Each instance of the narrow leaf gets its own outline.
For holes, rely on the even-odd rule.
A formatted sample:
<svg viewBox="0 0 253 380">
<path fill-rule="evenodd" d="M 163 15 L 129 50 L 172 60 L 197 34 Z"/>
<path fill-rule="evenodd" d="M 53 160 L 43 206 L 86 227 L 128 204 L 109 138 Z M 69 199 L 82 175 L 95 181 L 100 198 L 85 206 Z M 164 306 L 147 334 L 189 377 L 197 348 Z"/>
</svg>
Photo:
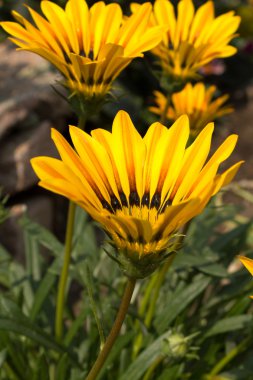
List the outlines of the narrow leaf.
<svg viewBox="0 0 253 380">
<path fill-rule="evenodd" d="M 170 303 L 164 307 L 163 312 L 158 315 L 155 320 L 155 326 L 160 333 L 167 329 L 174 319 L 187 307 L 197 296 L 203 292 L 211 281 L 210 277 L 204 277 L 201 275 L 199 275 L 194 278 L 192 285 L 187 285 L 182 289 L 181 289 L 179 294 L 175 294 Z"/>
<path fill-rule="evenodd" d="M 30 220 L 27 216 L 23 216 L 20 220 L 19 222 L 23 229 L 32 237 L 43 246 L 47 248 L 53 253 L 56 255 L 58 255 L 62 254 L 63 250 L 63 246 L 55 236 L 49 231 L 44 227 Z"/>
<path fill-rule="evenodd" d="M 120 376 L 119 380 L 128 380 L 132 379 L 137 380 L 142 379 L 144 374 L 146 371 L 152 364 L 161 354 L 162 350 L 162 344 L 165 339 L 171 334 L 170 330 L 169 332 L 167 332 L 162 335 L 151 344 L 149 345 L 147 349 L 142 352 L 137 358 L 128 368 L 125 373 L 121 376 Z"/>
<path fill-rule="evenodd" d="M 250 322 L 251 324 L 253 319 L 252 315 L 238 315 L 240 316 L 235 316 L 227 318 L 222 319 L 215 323 L 207 332 L 204 337 L 205 338 L 220 334 L 221 334 L 245 328 Z"/>
</svg>

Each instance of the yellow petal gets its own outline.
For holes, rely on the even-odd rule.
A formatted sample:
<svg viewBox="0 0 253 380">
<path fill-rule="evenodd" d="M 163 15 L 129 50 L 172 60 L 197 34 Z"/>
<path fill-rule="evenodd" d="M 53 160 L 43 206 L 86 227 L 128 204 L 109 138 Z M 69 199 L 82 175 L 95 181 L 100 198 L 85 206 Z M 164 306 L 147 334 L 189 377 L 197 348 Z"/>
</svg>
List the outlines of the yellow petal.
<svg viewBox="0 0 253 380">
<path fill-rule="evenodd" d="M 251 274 L 253 277 L 253 260 L 243 256 L 238 256 L 238 258 L 246 268 Z"/>
<path fill-rule="evenodd" d="M 81 52 L 83 51 L 87 57 L 89 55 L 90 47 L 90 33 L 89 16 L 89 12 L 88 7 L 86 1 L 82 0 L 69 0 L 66 5 L 66 14 L 69 20 L 72 25 L 73 30 L 77 37 L 78 44 Z"/>
<path fill-rule="evenodd" d="M 143 164 L 145 159 L 146 153 L 145 145 L 141 137 L 133 125 L 129 115 L 123 111 L 119 111 L 116 116 L 113 123 L 112 132 L 113 139 L 114 159 L 117 167 L 121 182 L 122 188 L 125 194 L 129 196 L 130 192 L 137 192 L 140 198 L 142 196 L 143 182 Z"/>
<path fill-rule="evenodd" d="M 223 173 L 220 175 L 216 177 L 215 183 L 216 185 L 214 189 L 213 194 L 214 195 L 223 187 L 230 183 L 232 181 L 240 167 L 244 162 L 245 161 L 241 161 L 235 164 Z"/>
<path fill-rule="evenodd" d="M 186 195 L 188 190 L 190 186 L 195 180 L 203 166 L 209 153 L 210 149 L 211 139 L 214 127 L 213 123 L 211 123 L 206 126 L 198 136 L 191 146 L 187 149 L 182 167 L 177 182 L 173 191 L 173 202 L 177 203 Z"/>
<path fill-rule="evenodd" d="M 100 200 L 106 200 L 109 204 L 110 200 L 110 197 L 104 185 L 99 187 L 98 183 L 98 179 L 92 177 L 92 173 L 89 173 L 76 153 L 58 131 L 52 128 L 52 138 L 54 141 L 58 151 L 63 161 L 75 174 L 82 181 L 87 181 L 97 195 Z"/>
<path fill-rule="evenodd" d="M 118 192 L 110 159 L 106 151 L 103 146 L 89 135 L 80 129 L 76 127 L 70 126 L 70 134 L 75 148 L 78 153 L 87 172 L 91 173 L 93 177 L 96 181 L 100 188 L 105 186 L 107 190 L 110 195 L 116 195 L 117 198 L 119 198 Z"/>
</svg>

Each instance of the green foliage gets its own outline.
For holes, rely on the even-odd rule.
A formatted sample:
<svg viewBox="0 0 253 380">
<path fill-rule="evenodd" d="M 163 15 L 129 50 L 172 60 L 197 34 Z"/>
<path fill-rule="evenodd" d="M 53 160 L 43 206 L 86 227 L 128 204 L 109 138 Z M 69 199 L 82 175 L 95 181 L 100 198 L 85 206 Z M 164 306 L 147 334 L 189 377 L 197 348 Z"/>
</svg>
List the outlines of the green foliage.
<svg viewBox="0 0 253 380">
<path fill-rule="evenodd" d="M 161 289 L 151 327 L 147 329 L 142 318 L 138 314 L 138 304 L 145 294 L 150 279 L 140 281 L 134 304 L 130 308 L 123 330 L 97 379 L 103 380 L 150 379 L 168 380 L 185 379 L 195 380 L 200 379 L 250 379 L 252 363 L 248 359 L 252 351 L 252 304 L 248 296 L 252 292 L 253 284 L 246 270 L 232 272 L 228 269 L 236 254 L 244 252 L 251 253 L 251 246 L 253 229 L 250 221 L 243 222 L 235 209 L 228 207 L 216 207 L 214 201 L 191 225 L 183 249 L 178 254 Z M 24 265 L 18 264 L 4 248 L 0 245 L 0 282 L 2 287 L 0 306 L 0 379 L 82 380 L 96 358 L 102 331 L 107 335 L 114 319 L 125 281 L 121 276 L 117 267 L 99 247 L 105 238 L 83 210 L 77 209 L 67 302 L 65 310 L 65 329 L 62 344 L 54 339 L 55 300 L 64 247 L 53 234 L 31 220 L 26 216 L 19 221 L 24 231 L 26 256 Z M 140 330 L 143 334 L 142 348 L 136 358 L 132 354 L 134 341 Z M 50 252 L 51 258 L 44 258 L 45 247 Z M 140 324 L 133 324 L 137 316 Z"/>
</svg>

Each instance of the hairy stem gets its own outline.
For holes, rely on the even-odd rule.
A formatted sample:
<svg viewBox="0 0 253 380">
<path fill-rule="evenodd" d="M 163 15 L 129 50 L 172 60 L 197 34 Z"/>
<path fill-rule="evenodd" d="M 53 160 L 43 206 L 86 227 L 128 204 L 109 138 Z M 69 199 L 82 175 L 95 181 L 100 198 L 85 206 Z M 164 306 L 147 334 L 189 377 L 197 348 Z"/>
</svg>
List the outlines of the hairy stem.
<svg viewBox="0 0 253 380">
<path fill-rule="evenodd" d="M 132 296 L 135 286 L 136 280 L 129 278 L 127 283 L 123 297 L 113 326 L 107 338 L 102 350 L 100 352 L 93 366 L 86 379 L 87 380 L 95 380 L 103 366 L 105 361 L 109 354 L 120 331 L 126 315 Z"/>
</svg>

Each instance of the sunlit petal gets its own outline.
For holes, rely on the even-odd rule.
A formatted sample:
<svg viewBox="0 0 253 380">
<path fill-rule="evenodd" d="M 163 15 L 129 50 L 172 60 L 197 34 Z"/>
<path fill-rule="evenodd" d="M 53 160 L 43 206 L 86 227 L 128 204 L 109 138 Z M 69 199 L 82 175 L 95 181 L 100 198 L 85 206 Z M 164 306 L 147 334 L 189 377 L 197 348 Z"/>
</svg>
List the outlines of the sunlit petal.
<svg viewBox="0 0 253 380">
<path fill-rule="evenodd" d="M 115 248 L 115 257 L 128 275 L 135 277 L 144 277 L 152 272 L 174 247 L 176 233 L 186 223 L 202 211 L 213 195 L 232 180 L 242 162 L 237 163 L 221 174 L 217 174 L 220 164 L 229 157 L 233 150 L 237 139 L 234 135 L 228 137 L 207 162 L 210 150 L 213 124 L 208 124 L 191 145 L 186 145 L 190 135 L 189 121 L 186 115 L 182 116 L 168 129 L 160 123 L 152 124 L 143 139 L 137 131 L 126 111 L 119 111 L 114 120 L 111 132 L 100 129 L 93 130 L 90 135 L 75 127 L 70 126 L 70 134 L 75 150 L 71 147 L 58 131 L 53 130 L 52 136 L 61 158 L 37 157 L 32 160 L 33 167 L 40 180 L 39 184 L 43 187 L 69 198 L 85 209 L 96 221 L 100 223 L 110 238 L 110 242 Z"/>
</svg>

